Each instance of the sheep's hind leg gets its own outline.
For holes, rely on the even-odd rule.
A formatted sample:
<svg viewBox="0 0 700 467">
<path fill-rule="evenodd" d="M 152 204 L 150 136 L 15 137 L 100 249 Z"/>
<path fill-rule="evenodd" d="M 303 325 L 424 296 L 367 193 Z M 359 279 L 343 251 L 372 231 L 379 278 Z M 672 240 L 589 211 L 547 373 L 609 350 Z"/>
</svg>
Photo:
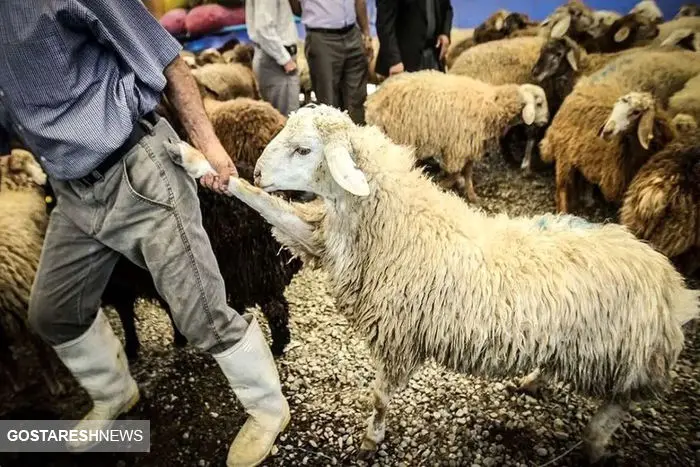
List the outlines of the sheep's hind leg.
<svg viewBox="0 0 700 467">
<path fill-rule="evenodd" d="M 391 399 L 396 393 L 405 387 L 414 371 L 413 369 L 401 374 L 388 375 L 385 370 L 378 370 L 375 378 L 373 394 L 374 398 L 374 407 L 372 416 L 367 421 L 368 425 L 362 442 L 358 456 L 361 459 L 367 459 L 372 457 L 385 437 L 386 427 L 386 414 L 388 410 Z"/>
<path fill-rule="evenodd" d="M 596 463 L 602 460 L 606 455 L 606 447 L 614 433 L 620 425 L 627 411 L 627 407 L 619 403 L 611 402 L 607 402 L 601 405 L 590 421 L 585 430 L 583 438 L 585 452 L 590 463 Z"/>
<path fill-rule="evenodd" d="M 517 386 L 516 391 L 529 394 L 535 396 L 539 393 L 544 383 L 546 383 L 546 378 L 542 374 L 540 368 L 537 368 L 520 380 L 518 388 Z"/>
</svg>

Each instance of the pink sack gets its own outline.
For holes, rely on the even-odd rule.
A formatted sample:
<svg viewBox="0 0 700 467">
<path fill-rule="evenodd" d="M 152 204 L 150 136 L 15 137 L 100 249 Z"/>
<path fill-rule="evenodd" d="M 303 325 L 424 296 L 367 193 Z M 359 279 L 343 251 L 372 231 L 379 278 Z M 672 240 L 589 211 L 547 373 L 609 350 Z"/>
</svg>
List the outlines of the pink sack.
<svg viewBox="0 0 700 467">
<path fill-rule="evenodd" d="M 160 19 L 160 23 L 170 34 L 175 35 L 184 34 L 186 31 L 186 23 L 187 11 L 183 8 L 176 8 L 165 13 Z"/>
<path fill-rule="evenodd" d="M 196 36 L 214 32 L 226 26 L 245 24 L 245 11 L 243 7 L 235 8 L 227 8 L 217 4 L 208 4 L 195 7 L 190 10 L 185 20 L 186 28 L 190 34 Z"/>
</svg>

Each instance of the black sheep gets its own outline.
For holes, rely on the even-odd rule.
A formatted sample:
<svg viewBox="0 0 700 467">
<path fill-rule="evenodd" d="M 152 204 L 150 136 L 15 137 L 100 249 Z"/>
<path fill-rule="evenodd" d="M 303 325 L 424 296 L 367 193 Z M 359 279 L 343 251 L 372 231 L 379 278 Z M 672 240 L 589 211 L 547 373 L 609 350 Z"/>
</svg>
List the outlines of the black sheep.
<svg viewBox="0 0 700 467">
<path fill-rule="evenodd" d="M 201 187 L 198 192 L 204 227 L 209 237 L 229 294 L 229 304 L 240 314 L 247 308 L 259 305 L 269 324 L 272 337 L 272 351 L 274 355 L 280 356 L 290 339 L 288 324 L 288 304 L 284 295 L 285 288 L 302 265 L 300 260 L 291 256 L 272 236 L 269 225 L 254 211 L 236 199 L 215 194 Z M 103 294 L 103 305 L 112 305 L 119 314 L 125 332 L 125 351 L 129 360 L 137 360 L 140 345 L 135 329 L 134 303 L 137 298 L 156 299 L 171 317 L 169 307 L 159 295 L 148 272 L 122 257 L 117 264 Z M 174 343 L 181 347 L 187 341 L 174 325 Z M 49 184 L 47 184 L 47 208 L 49 212 L 55 204 L 54 197 Z M 250 175 L 251 170 L 238 165 L 240 176 Z"/>
</svg>

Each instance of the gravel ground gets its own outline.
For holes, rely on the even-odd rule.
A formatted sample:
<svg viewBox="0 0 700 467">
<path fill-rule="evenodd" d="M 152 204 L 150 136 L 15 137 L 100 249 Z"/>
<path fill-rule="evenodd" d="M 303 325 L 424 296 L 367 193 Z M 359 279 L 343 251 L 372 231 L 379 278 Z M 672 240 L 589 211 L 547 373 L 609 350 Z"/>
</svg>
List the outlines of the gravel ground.
<svg viewBox="0 0 700 467">
<path fill-rule="evenodd" d="M 457 375 L 430 364 L 412 380 L 408 388 L 395 398 L 388 417 L 387 438 L 373 461 L 374 465 L 518 466 L 581 465 L 584 459 L 576 446 L 587 419 L 591 416 L 595 402 L 569 393 L 563 386 L 548 387 L 539 398 L 513 393 L 514 380 L 490 381 Z M 266 465 L 365 465 L 355 459 L 370 409 L 370 386 L 374 374 L 364 342 L 352 332 L 346 320 L 335 311 L 321 272 L 303 270 L 288 288 L 293 340 L 279 364 L 281 378 L 292 409 L 292 422 L 280 439 Z M 131 367 L 143 393 L 142 401 L 128 418 L 151 420 L 151 452 L 147 454 L 28 455 L 0 454 L 0 466 L 223 466 L 228 445 L 245 418 L 213 359 L 190 348 L 174 349 L 167 315 L 151 303 L 140 304 L 138 329 L 142 342 L 141 360 Z M 672 390 L 661 400 L 634 408 L 612 443 L 614 465 L 655 466 L 691 466 L 700 463 L 700 364 L 700 325 L 690 323 L 686 347 L 677 366 Z M 478 164 L 474 181 L 484 210 L 514 214 L 538 214 L 554 211 L 552 174 L 548 171 L 527 177 L 495 157 Z M 34 383 L 23 394 L 13 397 L 0 387 L 0 418 L 75 418 L 89 406 L 85 394 L 73 384 L 60 399 L 50 397 L 29 364 L 27 379 Z M 614 212 L 601 204 L 582 215 L 597 221 L 614 217 Z M 114 328 L 119 328 L 117 319 L 111 315 Z"/>
</svg>

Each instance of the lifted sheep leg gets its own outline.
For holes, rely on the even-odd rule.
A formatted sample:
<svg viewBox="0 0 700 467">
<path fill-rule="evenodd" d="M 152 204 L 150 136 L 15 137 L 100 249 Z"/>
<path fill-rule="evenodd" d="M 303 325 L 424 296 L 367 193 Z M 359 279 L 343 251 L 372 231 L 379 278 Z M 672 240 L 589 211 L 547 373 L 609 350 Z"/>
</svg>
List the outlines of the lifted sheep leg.
<svg viewBox="0 0 700 467">
<path fill-rule="evenodd" d="M 374 383 L 374 408 L 372 416 L 367 421 L 368 425 L 360 449 L 358 456 L 362 459 L 367 459 L 372 457 L 385 437 L 386 427 L 386 414 L 388 410 L 391 399 L 395 393 L 401 390 L 405 387 L 414 371 L 414 368 L 402 374 L 388 375 L 384 369 L 378 369 Z"/>
<path fill-rule="evenodd" d="M 256 211 L 269 223 L 306 248 L 309 253 L 316 256 L 320 255 L 312 239 L 314 230 L 313 226 L 303 221 L 293 205 L 276 196 L 271 195 L 240 178 L 230 178 L 228 186 L 229 193 Z"/>
<path fill-rule="evenodd" d="M 583 438 L 585 452 L 591 463 L 599 462 L 606 454 L 606 447 L 614 433 L 620 425 L 624 416 L 627 412 L 627 406 L 619 403 L 611 402 L 607 402 L 600 406 L 598 410 L 593 416 L 585 430 Z"/>
<path fill-rule="evenodd" d="M 474 190 L 472 177 L 473 175 L 473 168 L 474 162 L 470 160 L 467 161 L 462 170 L 462 175 L 465 181 L 464 194 L 471 203 L 476 203 L 479 199 L 477 195 Z"/>
</svg>

